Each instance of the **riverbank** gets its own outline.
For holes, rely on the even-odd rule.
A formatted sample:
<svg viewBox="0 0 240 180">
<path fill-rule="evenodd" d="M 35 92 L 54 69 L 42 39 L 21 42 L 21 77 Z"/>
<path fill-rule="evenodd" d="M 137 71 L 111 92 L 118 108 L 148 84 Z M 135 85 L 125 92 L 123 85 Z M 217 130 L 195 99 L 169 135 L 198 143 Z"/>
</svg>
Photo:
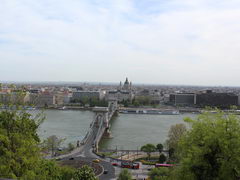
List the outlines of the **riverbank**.
<svg viewBox="0 0 240 180">
<path fill-rule="evenodd" d="M 92 111 L 93 107 L 89 107 L 79 106 L 61 106 L 57 107 L 49 107 L 44 109 L 55 110 L 83 110 Z"/>
<path fill-rule="evenodd" d="M 204 109 L 196 108 L 187 108 L 189 107 L 183 108 L 185 107 L 181 108 L 169 107 L 170 106 L 166 107 L 159 108 L 143 107 L 120 107 L 119 110 L 120 113 L 124 111 L 129 111 L 131 112 L 136 111 L 134 112 L 143 111 L 141 112 L 148 111 L 152 111 L 167 112 L 171 112 L 188 113 L 202 113 L 200 112 Z M 92 111 L 92 110 L 94 107 L 75 106 L 70 106 L 66 105 L 67 106 L 50 107 L 44 109 L 55 110 L 83 110 Z M 151 113 L 147 113 L 145 114 L 149 114 Z M 154 114 L 153 112 L 152 114 Z"/>
<path fill-rule="evenodd" d="M 121 107 L 120 109 L 119 107 L 119 112 L 122 113 L 143 114 L 161 114 L 168 115 L 166 114 L 173 115 L 178 115 L 180 113 L 201 113 L 202 109 L 198 108 L 182 108 L 166 107 L 158 108 L 140 107 Z"/>
</svg>

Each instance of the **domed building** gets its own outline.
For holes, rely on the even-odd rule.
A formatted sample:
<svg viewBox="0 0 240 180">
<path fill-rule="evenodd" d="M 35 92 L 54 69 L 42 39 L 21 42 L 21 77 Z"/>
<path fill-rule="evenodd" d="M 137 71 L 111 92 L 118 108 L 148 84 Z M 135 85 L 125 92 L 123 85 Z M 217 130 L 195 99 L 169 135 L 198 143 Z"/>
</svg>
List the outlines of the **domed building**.
<svg viewBox="0 0 240 180">
<path fill-rule="evenodd" d="M 130 84 L 127 77 L 125 81 L 125 82 L 122 88 L 120 83 L 120 87 L 122 90 L 129 91 L 132 89 L 132 85 L 130 81 Z"/>
<path fill-rule="evenodd" d="M 132 83 L 130 82 L 129 81 L 127 77 L 123 85 L 122 86 L 122 82 L 120 82 L 118 89 L 113 91 L 108 91 L 107 95 L 107 99 L 110 100 L 118 100 L 118 102 L 120 102 L 126 100 L 132 101 L 133 97 L 134 99 L 134 94 L 132 88 Z"/>
</svg>

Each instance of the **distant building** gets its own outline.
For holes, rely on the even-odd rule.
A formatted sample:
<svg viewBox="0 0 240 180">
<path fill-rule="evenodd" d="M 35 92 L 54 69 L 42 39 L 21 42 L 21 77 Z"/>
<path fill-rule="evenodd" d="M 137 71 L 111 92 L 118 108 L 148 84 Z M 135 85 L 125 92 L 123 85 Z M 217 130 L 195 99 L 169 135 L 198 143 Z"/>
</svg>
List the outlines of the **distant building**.
<svg viewBox="0 0 240 180">
<path fill-rule="evenodd" d="M 63 105 L 64 103 L 64 94 L 60 92 L 58 93 L 56 93 L 55 96 L 55 104 L 58 105 Z"/>
<path fill-rule="evenodd" d="M 27 92 L 10 92 L 12 93 L 1 92 L 0 95 L 0 103 L 5 104 L 16 104 L 23 105 L 29 102 L 29 93 Z"/>
<path fill-rule="evenodd" d="M 128 81 L 128 79 L 127 77 L 123 86 L 121 86 L 121 82 L 120 81 L 119 89 L 125 91 L 131 91 L 132 89 L 132 83 Z"/>
<path fill-rule="evenodd" d="M 70 103 L 70 102 L 72 95 L 71 93 L 64 93 L 64 99 L 63 100 L 64 104 L 66 104 Z"/>
<path fill-rule="evenodd" d="M 104 99 L 105 95 L 105 91 L 76 91 L 72 93 L 71 101 L 72 99 L 72 101 L 77 100 L 75 101 L 83 100 L 85 98 L 91 99 L 93 98 L 100 99 L 98 100 Z"/>
<path fill-rule="evenodd" d="M 43 106 L 47 107 L 45 106 L 49 107 L 54 106 L 56 103 L 55 95 L 53 93 L 47 92 L 46 92 L 39 94 L 37 97 L 36 102 L 36 106 L 45 107 Z"/>
<path fill-rule="evenodd" d="M 216 93 L 211 91 L 207 91 L 204 93 L 197 94 L 197 99 L 196 104 L 201 107 L 209 106 L 213 107 L 228 108 L 233 105 L 234 105 L 238 106 L 238 95 L 231 93 Z"/>
<path fill-rule="evenodd" d="M 192 93 L 173 93 L 175 94 L 170 94 L 169 98 L 169 102 L 174 105 L 192 105 L 196 104 L 196 94 Z"/>
<path fill-rule="evenodd" d="M 128 78 L 126 78 L 125 82 L 122 86 L 122 82 L 120 82 L 119 87 L 118 86 L 117 90 L 108 91 L 107 94 L 107 99 L 110 100 L 116 100 L 120 102 L 122 101 L 126 101 L 127 100 L 132 101 L 133 97 L 134 99 L 134 94 L 132 88 L 132 83 L 128 81 Z"/>
<path fill-rule="evenodd" d="M 32 89 L 28 90 L 29 93 L 33 93 L 36 94 L 40 93 L 40 90 L 36 89 Z"/>
</svg>

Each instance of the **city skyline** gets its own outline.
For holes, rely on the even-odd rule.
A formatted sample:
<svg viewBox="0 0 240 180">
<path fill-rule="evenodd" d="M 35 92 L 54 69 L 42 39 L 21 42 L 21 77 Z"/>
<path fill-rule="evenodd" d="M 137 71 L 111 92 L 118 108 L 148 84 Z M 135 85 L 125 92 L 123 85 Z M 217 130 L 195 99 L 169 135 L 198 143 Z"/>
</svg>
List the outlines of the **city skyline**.
<svg viewBox="0 0 240 180">
<path fill-rule="evenodd" d="M 236 0 L 228 1 L 186 0 L 182 1 L 178 0 L 163 1 L 155 0 L 146 1 L 142 0 L 121 0 L 111 1 L 103 0 L 79 1 L 71 0 L 67 2 L 62 0 L 43 1 L 36 1 L 24 0 L 20 2 L 16 0 L 1 0 L 0 31 L 0 81 L 29 82 L 109 82 L 118 82 L 127 77 L 135 84 L 191 85 L 216 86 L 240 86 L 238 79 L 240 73 L 239 69 L 240 63 L 239 59 L 240 37 L 240 2 Z"/>
</svg>

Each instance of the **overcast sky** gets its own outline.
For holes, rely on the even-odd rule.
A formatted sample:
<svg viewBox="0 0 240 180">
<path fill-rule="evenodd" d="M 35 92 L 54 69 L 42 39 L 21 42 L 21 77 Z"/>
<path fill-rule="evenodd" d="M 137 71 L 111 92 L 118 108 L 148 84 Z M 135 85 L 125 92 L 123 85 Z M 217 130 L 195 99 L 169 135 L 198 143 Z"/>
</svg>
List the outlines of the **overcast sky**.
<svg viewBox="0 0 240 180">
<path fill-rule="evenodd" d="M 240 86 L 240 0 L 0 0 L 0 81 L 72 81 L 117 82 L 122 81 L 127 77 L 135 83 L 179 84 L 194 85 L 223 85 Z"/>
</svg>

